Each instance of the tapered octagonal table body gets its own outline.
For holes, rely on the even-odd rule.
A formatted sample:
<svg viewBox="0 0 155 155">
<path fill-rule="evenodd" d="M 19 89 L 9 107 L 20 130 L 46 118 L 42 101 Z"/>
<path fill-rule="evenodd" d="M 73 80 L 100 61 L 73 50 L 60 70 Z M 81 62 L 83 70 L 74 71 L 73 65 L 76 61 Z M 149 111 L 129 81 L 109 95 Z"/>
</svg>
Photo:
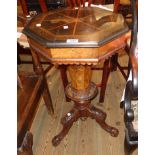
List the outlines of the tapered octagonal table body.
<svg viewBox="0 0 155 155">
<path fill-rule="evenodd" d="M 105 121 L 106 117 L 106 113 L 95 107 L 90 102 L 97 94 L 97 88 L 95 84 L 91 80 L 91 67 L 99 62 L 104 60 L 116 53 L 120 49 L 125 47 L 126 36 L 128 31 L 128 27 L 124 21 L 123 15 L 113 13 L 99 8 L 87 7 L 85 8 L 65 8 L 52 11 L 45 13 L 40 14 L 35 17 L 28 23 L 23 32 L 28 36 L 31 49 L 35 65 L 35 68 L 38 73 L 43 73 L 42 69 L 40 64 L 38 55 L 42 56 L 54 64 L 67 65 L 67 69 L 70 76 L 71 82 L 66 88 L 65 93 L 70 99 L 74 101 L 74 106 L 61 120 L 63 127 L 61 132 L 53 138 L 52 142 L 54 146 L 58 145 L 68 132 L 74 122 L 79 118 L 83 119 L 89 117 L 96 120 L 103 129 L 110 133 L 114 137 L 118 135 L 118 130 L 115 128 L 108 125 Z"/>
</svg>

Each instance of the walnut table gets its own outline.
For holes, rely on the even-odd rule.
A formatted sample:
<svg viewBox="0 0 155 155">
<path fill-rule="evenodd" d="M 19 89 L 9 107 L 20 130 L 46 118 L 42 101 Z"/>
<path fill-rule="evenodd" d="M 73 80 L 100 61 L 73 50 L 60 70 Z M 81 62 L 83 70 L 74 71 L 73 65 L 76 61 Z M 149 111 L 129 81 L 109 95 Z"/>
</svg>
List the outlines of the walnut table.
<svg viewBox="0 0 155 155">
<path fill-rule="evenodd" d="M 61 120 L 63 127 L 62 131 L 58 135 L 53 138 L 52 143 L 56 147 L 65 136 L 75 121 L 79 118 L 83 119 L 89 117 L 96 120 L 97 123 L 105 130 L 115 137 L 118 135 L 118 131 L 116 128 L 112 127 L 105 123 L 106 113 L 98 109 L 90 104 L 91 100 L 97 95 L 97 88 L 95 84 L 91 80 L 91 66 L 96 64 L 101 61 L 105 60 L 118 51 L 118 49 L 124 48 L 126 39 L 126 35 L 129 30 L 126 24 L 122 15 L 118 14 L 98 8 L 92 7 L 87 7 L 85 8 L 63 8 L 45 13 L 40 14 L 35 17 L 28 23 L 23 32 L 28 36 L 31 49 L 34 60 L 36 66 L 36 70 L 41 72 L 41 66 L 39 62 L 38 55 L 42 56 L 54 64 L 64 64 L 68 66 L 67 69 L 69 73 L 71 79 L 71 83 L 67 86 L 65 92 L 68 97 L 75 102 L 74 106 L 71 111 L 66 114 Z"/>
</svg>

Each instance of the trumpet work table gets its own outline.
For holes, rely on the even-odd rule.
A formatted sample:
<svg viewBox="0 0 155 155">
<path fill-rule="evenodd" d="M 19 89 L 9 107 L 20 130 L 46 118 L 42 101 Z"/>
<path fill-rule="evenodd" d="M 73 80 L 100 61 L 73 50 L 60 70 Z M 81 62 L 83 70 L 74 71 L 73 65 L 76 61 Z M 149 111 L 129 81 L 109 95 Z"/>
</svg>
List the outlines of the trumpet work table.
<svg viewBox="0 0 155 155">
<path fill-rule="evenodd" d="M 57 146 L 66 135 L 73 124 L 79 118 L 83 119 L 89 117 L 96 120 L 97 123 L 105 130 L 115 137 L 118 135 L 118 130 L 115 128 L 108 125 L 105 121 L 106 117 L 106 113 L 90 104 L 91 100 L 97 95 L 97 88 L 95 84 L 91 80 L 91 67 L 108 58 L 114 54 L 120 49 L 125 47 L 126 43 L 126 35 L 129 30 L 126 24 L 122 15 L 98 8 L 92 7 L 88 7 L 82 8 L 63 8 L 52 11 L 46 13 L 42 13 L 36 16 L 28 23 L 24 29 L 23 33 L 27 35 L 29 42 L 37 73 L 42 73 L 42 70 L 39 59 L 39 55 L 43 57 L 50 61 L 53 64 L 64 65 L 68 65 L 67 69 L 69 73 L 71 79 L 71 83 L 69 83 L 65 90 L 66 96 L 75 102 L 74 106 L 61 120 L 63 127 L 60 133 L 52 139 L 53 146 Z"/>
</svg>

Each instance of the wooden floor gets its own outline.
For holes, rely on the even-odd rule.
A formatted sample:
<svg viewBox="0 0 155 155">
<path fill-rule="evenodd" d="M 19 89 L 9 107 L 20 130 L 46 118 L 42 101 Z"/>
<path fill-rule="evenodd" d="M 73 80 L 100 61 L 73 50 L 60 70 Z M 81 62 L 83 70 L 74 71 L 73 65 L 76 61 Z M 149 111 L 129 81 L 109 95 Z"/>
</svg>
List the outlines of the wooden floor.
<svg viewBox="0 0 155 155">
<path fill-rule="evenodd" d="M 118 137 L 112 137 L 105 131 L 93 120 L 88 118 L 85 122 L 79 119 L 76 123 L 74 123 L 67 136 L 63 140 L 57 147 L 52 146 L 51 139 L 60 131 L 62 127 L 60 123 L 61 117 L 69 111 L 74 103 L 65 101 L 64 91 L 62 86 L 62 82 L 60 78 L 60 74 L 59 70 L 54 67 L 47 73 L 48 82 L 51 93 L 52 98 L 55 112 L 52 117 L 48 115 L 43 99 L 41 99 L 39 108 L 36 116 L 33 122 L 31 130 L 34 136 L 34 140 L 33 149 L 34 155 L 124 155 L 124 131 L 123 110 L 119 108 L 119 103 L 121 99 L 122 93 L 125 85 L 125 81 L 119 71 L 112 72 L 108 81 L 106 92 L 105 101 L 103 105 L 99 104 L 98 100 L 99 94 L 92 102 L 95 106 L 103 110 L 107 113 L 107 117 L 106 121 L 108 124 L 118 128 L 119 129 L 119 133 Z M 93 71 L 92 81 L 99 83 L 101 80 L 101 71 Z M 19 69 L 23 70 L 27 69 L 28 71 L 33 66 L 25 65 L 20 65 Z M 123 62 L 127 62 L 125 54 L 121 58 Z M 137 155 L 137 149 L 132 155 Z"/>
</svg>

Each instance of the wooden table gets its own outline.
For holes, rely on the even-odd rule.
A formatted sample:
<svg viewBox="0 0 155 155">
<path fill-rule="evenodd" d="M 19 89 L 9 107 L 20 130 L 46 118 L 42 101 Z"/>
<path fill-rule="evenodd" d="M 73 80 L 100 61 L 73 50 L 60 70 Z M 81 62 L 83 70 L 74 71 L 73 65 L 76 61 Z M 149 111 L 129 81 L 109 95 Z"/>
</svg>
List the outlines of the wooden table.
<svg viewBox="0 0 155 155">
<path fill-rule="evenodd" d="M 66 87 L 65 93 L 70 99 L 74 101 L 74 106 L 61 120 L 63 127 L 62 131 L 58 135 L 53 138 L 52 143 L 56 147 L 65 136 L 75 121 L 79 118 L 83 119 L 89 117 L 96 120 L 97 124 L 98 122 L 102 128 L 108 132 L 114 137 L 118 135 L 118 130 L 115 128 L 108 125 L 105 121 L 106 117 L 106 113 L 101 110 L 90 104 L 91 100 L 97 95 L 97 88 L 95 84 L 91 80 L 91 67 L 101 61 L 108 58 L 112 55 L 117 51 L 125 46 L 126 36 L 127 31 L 128 33 L 128 27 L 124 21 L 123 15 L 113 13 L 99 8 L 88 7 L 84 8 L 64 8 L 56 10 L 41 14 L 32 19 L 25 28 L 23 32 L 28 36 L 31 49 L 37 72 L 42 74 L 42 69 L 40 64 L 38 55 L 41 55 L 52 63 L 61 65 L 62 64 L 68 65 L 67 69 L 69 73 L 71 79 L 71 83 Z"/>
</svg>

